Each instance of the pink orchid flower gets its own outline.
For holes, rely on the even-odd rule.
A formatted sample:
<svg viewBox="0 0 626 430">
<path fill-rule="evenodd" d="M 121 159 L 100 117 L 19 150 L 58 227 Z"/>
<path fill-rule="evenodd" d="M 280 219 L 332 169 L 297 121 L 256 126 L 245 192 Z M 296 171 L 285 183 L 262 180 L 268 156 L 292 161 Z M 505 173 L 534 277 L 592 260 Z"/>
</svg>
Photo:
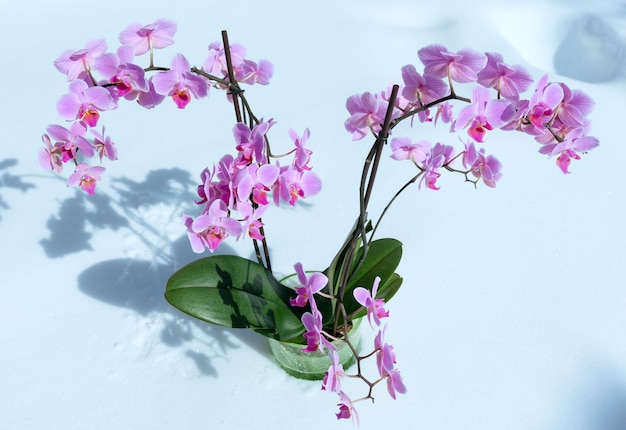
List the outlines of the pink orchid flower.
<svg viewBox="0 0 626 430">
<path fill-rule="evenodd" d="M 487 130 L 492 130 L 500 127 L 509 121 L 513 115 L 513 109 L 508 101 L 495 99 L 491 99 L 489 90 L 481 86 L 476 86 L 473 91 L 472 99 L 472 103 L 462 109 L 457 116 L 455 131 L 464 128 L 469 124 L 468 133 L 471 138 L 478 142 L 483 142 Z"/>
<path fill-rule="evenodd" d="M 337 393 L 341 392 L 341 382 L 345 375 L 344 369 L 341 363 L 340 364 L 338 353 L 335 351 L 330 351 L 329 356 L 331 360 L 331 364 L 328 370 L 325 372 L 322 383 L 322 389 L 328 391 Z"/>
<path fill-rule="evenodd" d="M 66 74 L 68 82 L 76 79 L 81 78 L 91 70 L 93 64 L 97 57 L 106 52 L 107 46 L 104 39 L 100 39 L 98 40 L 90 41 L 85 48 L 77 51 L 66 51 L 54 61 L 54 66 L 62 73 Z"/>
<path fill-rule="evenodd" d="M 429 142 L 425 140 L 421 140 L 415 143 L 412 143 L 411 139 L 407 137 L 400 137 L 391 139 L 391 147 L 392 151 L 391 158 L 395 160 L 410 160 L 415 164 L 423 162 L 427 157 L 430 151 L 431 147 Z"/>
<path fill-rule="evenodd" d="M 101 176 L 105 169 L 103 166 L 90 166 L 86 163 L 78 163 L 74 173 L 68 178 L 67 185 L 70 186 L 77 186 L 90 195 L 94 195 L 97 182 L 101 180 Z"/>
<path fill-rule="evenodd" d="M 352 140 L 359 140 L 365 137 L 370 131 L 377 134 L 381 129 L 383 120 L 386 114 L 387 104 L 379 95 L 366 92 L 365 93 L 351 96 L 347 99 L 346 107 L 351 116 L 345 122 L 345 129 L 352 133 Z"/>
<path fill-rule="evenodd" d="M 447 78 L 460 83 L 464 83 L 475 82 L 478 78 L 476 74 L 485 67 L 487 60 L 485 55 L 469 49 L 464 49 L 454 53 L 449 51 L 442 45 L 434 44 L 423 48 L 418 51 L 418 56 L 424 65 L 424 73 L 437 78 Z"/>
<path fill-rule="evenodd" d="M 316 309 L 316 304 L 313 296 L 324 288 L 328 282 L 328 278 L 323 273 L 315 272 L 308 278 L 301 263 L 296 263 L 294 266 L 300 286 L 295 288 L 297 295 L 295 299 L 290 299 L 290 306 L 303 307 L 310 303 L 311 309 Z"/>
<path fill-rule="evenodd" d="M 179 109 L 185 108 L 191 100 L 192 95 L 196 98 L 201 98 L 206 96 L 208 92 L 208 86 L 204 80 L 190 72 L 190 65 L 187 59 L 181 54 L 177 54 L 172 61 L 170 70 L 159 73 L 153 77 L 152 82 L 157 93 L 166 96 L 171 96 L 173 100 Z"/>
<path fill-rule="evenodd" d="M 544 75 L 538 82 L 534 93 L 529 101 L 527 118 L 538 134 L 544 127 L 544 123 L 548 122 L 553 116 L 557 107 L 562 101 L 564 97 L 564 92 L 562 87 L 556 83 L 548 83 L 548 76 Z"/>
<path fill-rule="evenodd" d="M 178 27 L 174 21 L 163 19 L 158 19 L 154 23 L 143 26 L 138 23 L 133 23 L 120 33 L 119 38 L 120 43 L 124 45 L 131 45 L 136 55 L 140 55 L 152 50 L 167 47 L 174 43 L 173 37 Z"/>
<path fill-rule="evenodd" d="M 369 322 L 373 328 L 372 321 L 377 326 L 379 326 L 382 318 L 385 318 L 389 316 L 389 312 L 384 307 L 384 299 L 377 299 L 376 296 L 381 278 L 376 276 L 371 292 L 365 288 L 361 287 L 354 288 L 353 295 L 357 302 L 366 308 Z"/>
<path fill-rule="evenodd" d="M 495 187 L 497 181 L 501 179 L 502 176 L 501 171 L 502 166 L 495 156 L 491 155 L 486 156 L 484 148 L 477 151 L 473 142 L 467 144 L 463 157 L 463 165 L 469 168 L 472 174 L 478 179 L 482 179 L 485 184 L 490 187 Z"/>
<path fill-rule="evenodd" d="M 70 93 L 63 95 L 57 103 L 57 109 L 60 116 L 68 120 L 81 120 L 90 127 L 96 126 L 100 116 L 99 112 L 117 108 L 117 104 L 112 98 L 108 90 L 102 87 L 96 86 L 89 86 L 84 80 L 78 79 L 71 82 L 69 87 Z"/>
<path fill-rule="evenodd" d="M 222 200 L 215 200 L 208 209 L 208 212 L 198 216 L 195 220 L 187 215 L 183 215 L 183 219 L 184 223 L 187 228 L 187 234 L 193 251 L 197 253 L 202 253 L 207 247 L 211 253 L 219 247 L 220 243 L 228 236 L 237 236 L 242 233 L 242 226 L 238 221 L 228 217 L 228 212 L 226 206 Z"/>
<path fill-rule="evenodd" d="M 519 95 L 530 87 L 533 81 L 531 76 L 522 66 L 516 65 L 510 66 L 505 64 L 501 54 L 497 53 L 486 53 L 487 59 L 487 63 L 484 69 L 478 73 L 478 83 L 488 88 L 494 88 L 501 95 L 505 98 L 512 100 L 519 100 Z"/>
<path fill-rule="evenodd" d="M 97 58 L 94 65 L 94 69 L 98 71 L 105 78 L 114 85 L 117 97 L 123 97 L 128 100 L 134 100 L 140 92 L 149 92 L 150 86 L 145 77 L 144 69 L 133 63 L 135 54 L 132 45 L 124 45 L 117 49 L 117 53 L 106 53 Z"/>
<path fill-rule="evenodd" d="M 416 103 L 420 105 L 425 105 L 445 96 L 449 93 L 448 85 L 442 80 L 431 75 L 426 74 L 423 76 L 419 74 L 414 65 L 407 65 L 401 68 L 403 81 L 405 85 L 402 90 L 402 96 L 412 103 Z"/>
</svg>

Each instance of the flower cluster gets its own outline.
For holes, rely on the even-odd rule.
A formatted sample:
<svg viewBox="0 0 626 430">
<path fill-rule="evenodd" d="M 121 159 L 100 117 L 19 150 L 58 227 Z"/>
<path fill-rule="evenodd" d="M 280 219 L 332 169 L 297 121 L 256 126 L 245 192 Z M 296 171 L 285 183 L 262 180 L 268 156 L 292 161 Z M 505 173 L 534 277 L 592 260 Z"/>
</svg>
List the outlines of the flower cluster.
<svg viewBox="0 0 626 430">
<path fill-rule="evenodd" d="M 391 129 L 403 119 L 416 116 L 420 122 L 449 123 L 451 131 L 466 130 L 468 137 L 461 154 L 455 155 L 454 146 L 420 140 L 413 143 L 409 137 L 394 137 L 391 142 L 392 158 L 396 160 L 410 160 L 420 171 L 420 184 L 438 190 L 437 182 L 441 168 L 458 171 L 473 177 L 474 184 L 480 179 L 491 188 L 502 176 L 500 162 L 492 155 L 486 155 L 484 148 L 476 149 L 475 144 L 484 142 L 489 131 L 496 129 L 521 131 L 534 137 L 542 145 L 538 152 L 556 157 L 556 165 L 567 174 L 571 159 L 580 159 L 580 155 L 598 146 L 598 139 L 587 135 L 590 125 L 588 118 L 593 106 L 592 98 L 578 90 L 571 90 L 565 83 L 550 83 L 547 76 L 541 77 L 528 99 L 522 99 L 523 93 L 531 88 L 533 80 L 521 65 L 507 65 L 499 53 L 482 54 L 468 49 L 452 52 L 440 45 L 431 45 L 417 51 L 424 68 L 421 75 L 413 64 L 402 67 L 403 85 L 393 107 Z M 345 124 L 346 130 L 352 133 L 353 139 L 361 139 L 371 132 L 375 137 L 380 133 L 389 98 L 388 90 L 373 94 L 368 92 L 349 97 L 345 105 L 350 115 Z M 457 96 L 454 83 L 474 85 L 471 98 Z M 466 104 L 455 117 L 452 101 L 460 101 Z M 456 170 L 449 165 L 461 155 L 463 170 Z"/>
<path fill-rule="evenodd" d="M 211 87 L 224 87 L 228 83 L 223 46 L 218 42 L 210 44 L 207 58 L 201 69 L 191 68 L 188 60 L 181 54 L 176 54 L 172 60 L 170 67 L 155 67 L 153 58 L 154 50 L 168 47 L 174 43 L 173 37 L 177 28 L 174 22 L 162 19 L 148 25 L 132 24 L 119 34 L 120 47 L 114 52 L 108 52 L 105 40 L 101 39 L 89 42 L 83 49 L 65 51 L 54 62 L 55 68 L 66 76 L 69 83 L 69 92 L 59 99 L 57 105 L 58 114 L 71 124 L 67 127 L 51 124 L 42 138 L 45 147 L 39 152 L 39 162 L 42 168 L 60 173 L 65 163 L 71 161 L 76 169 L 68 180 L 68 186 L 77 186 L 89 194 L 93 194 L 97 183 L 101 178 L 104 168 L 90 166 L 86 160 L 97 155 L 101 163 L 103 158 L 117 160 L 117 146 L 105 132 L 104 128 L 96 129 L 102 112 L 116 109 L 121 100 L 134 100 L 143 108 L 154 108 L 169 96 L 178 108 L 184 109 L 193 98 L 199 99 L 207 96 Z M 245 58 L 246 49 L 235 44 L 234 68 L 237 81 L 249 84 L 268 84 L 273 72 L 273 65 L 265 60 L 257 62 Z M 136 57 L 149 53 L 149 65 L 145 68 L 135 63 Z"/>
<path fill-rule="evenodd" d="M 237 153 L 235 157 L 229 154 L 224 155 L 211 169 L 205 168 L 201 174 L 202 183 L 198 187 L 199 200 L 195 202 L 204 206 L 201 215 L 195 218 L 184 214 L 183 219 L 192 248 L 198 254 L 208 248 L 212 253 L 226 237 L 246 235 L 255 240 L 264 241 L 262 217 L 272 200 L 277 207 L 282 202 L 294 206 L 299 199 L 309 197 L 318 193 L 321 188 L 321 181 L 309 165 L 311 151 L 305 147 L 309 136 L 308 130 L 300 137 L 291 129 L 290 134 L 294 147 L 288 154 L 293 154 L 293 161 L 288 165 L 282 165 L 277 161 L 273 164 L 269 162 L 267 132 L 273 124 L 272 120 L 266 122 L 262 120 L 251 129 L 243 123 L 237 123 L 233 129 Z"/>
<path fill-rule="evenodd" d="M 359 400 L 372 399 L 372 388 L 382 381 L 386 381 L 388 393 L 395 400 L 397 392 L 403 394 L 407 391 L 400 374 L 396 367 L 396 357 L 392 346 L 386 342 L 384 337 L 387 325 L 381 327 L 381 320 L 389 316 L 389 312 L 384 307 L 385 302 L 383 298 L 376 298 L 381 278 L 377 276 L 370 291 L 363 287 L 354 288 L 353 295 L 357 302 L 366 310 L 366 314 L 371 326 L 376 332 L 373 351 L 365 355 L 359 355 L 355 353 L 356 360 L 360 362 L 375 355 L 378 372 L 378 379 L 371 383 L 362 373 L 360 364 L 356 375 L 347 375 L 340 361 L 336 346 L 330 340 L 335 340 L 350 343 L 348 335 L 342 339 L 338 339 L 323 330 L 322 323 L 323 317 L 314 298 L 316 294 L 322 295 L 321 291 L 328 284 L 328 279 L 323 273 L 314 273 L 308 278 L 300 262 L 294 266 L 300 286 L 295 289 L 297 296 L 290 301 L 292 306 L 303 307 L 309 305 L 310 311 L 303 313 L 302 322 L 306 330 L 304 336 L 307 341 L 307 346 L 301 350 L 306 353 L 311 353 L 318 350 L 327 352 L 330 359 L 331 365 L 325 373 L 322 383 L 322 389 L 335 393 L 339 396 L 339 411 L 336 415 L 338 419 L 352 418 L 358 424 L 358 415 L 354 405 Z M 342 380 L 346 377 L 353 377 L 362 379 L 370 387 L 368 395 L 354 401 L 342 388 Z M 357 345 L 350 345 L 356 350 Z"/>
</svg>

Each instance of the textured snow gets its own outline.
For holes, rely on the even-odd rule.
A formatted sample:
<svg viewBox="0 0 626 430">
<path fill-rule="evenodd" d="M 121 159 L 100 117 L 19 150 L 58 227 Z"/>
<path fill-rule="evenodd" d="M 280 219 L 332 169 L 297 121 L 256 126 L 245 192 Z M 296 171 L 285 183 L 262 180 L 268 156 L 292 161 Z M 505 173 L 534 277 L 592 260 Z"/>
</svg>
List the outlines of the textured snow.
<svg viewBox="0 0 626 430">
<path fill-rule="evenodd" d="M 288 143 L 287 130 L 310 128 L 314 167 L 326 188 L 304 208 L 278 211 L 266 217 L 276 270 L 287 274 L 297 259 L 309 268 L 324 268 L 356 217 L 356 187 L 367 143 L 353 143 L 343 128 L 346 97 L 358 92 L 379 90 L 401 79 L 400 66 L 418 62 L 416 50 L 435 41 L 451 48 L 501 52 L 506 60 L 526 66 L 536 78 L 545 73 L 587 93 L 596 100 L 592 131 L 602 145 L 571 165 L 572 175 L 563 176 L 553 162 L 537 153 L 538 145 L 525 135 L 497 133 L 489 137 L 489 149 L 503 161 L 505 177 L 496 189 L 474 189 L 453 175 L 443 178 L 440 192 L 412 191 L 400 198 L 379 232 L 404 241 L 404 258 L 399 270 L 406 282 L 390 306 L 388 334 L 409 392 L 393 402 L 381 388 L 374 404 L 358 404 L 362 429 L 626 429 L 626 277 L 624 273 L 626 185 L 619 161 L 623 159 L 626 3 L 622 1 L 529 1 L 512 5 L 494 1 L 393 1 L 242 2 L 194 1 L 82 2 L 68 0 L 38 4 L 7 2 L 0 7 L 4 19 L 0 31 L 5 61 L 0 71 L 5 97 L 0 109 L 3 154 L 0 158 L 0 253 L 2 275 L 0 306 L 0 429 L 351 428 L 351 424 L 334 419 L 336 396 L 321 391 L 318 383 L 292 379 L 273 363 L 266 340 L 251 333 L 200 324 L 168 306 L 162 295 L 167 277 L 193 258 L 179 221 L 182 211 L 193 211 L 192 199 L 199 172 L 231 148 L 233 115 L 222 95 L 214 91 L 208 101 L 193 101 L 184 112 L 167 103 L 150 112 L 127 103 L 101 119 L 118 144 L 120 161 L 107 164 L 106 180 L 92 199 L 65 186 L 64 181 L 38 169 L 36 157 L 46 125 L 59 122 L 54 105 L 68 85 L 51 63 L 62 52 L 103 36 L 114 50 L 118 32 L 134 21 L 146 23 L 165 16 L 178 22 L 177 44 L 156 56 L 164 64 L 178 51 L 198 65 L 225 28 L 231 40 L 245 45 L 251 58 L 268 58 L 277 69 L 271 86 L 250 88 L 247 93 L 258 115 L 278 120 L 272 140 Z M 374 212 L 412 172 L 385 159 Z M 457 139 L 445 130 L 418 126 L 411 133 L 414 138 Z M 247 242 L 229 242 L 223 251 L 251 256 Z"/>
</svg>

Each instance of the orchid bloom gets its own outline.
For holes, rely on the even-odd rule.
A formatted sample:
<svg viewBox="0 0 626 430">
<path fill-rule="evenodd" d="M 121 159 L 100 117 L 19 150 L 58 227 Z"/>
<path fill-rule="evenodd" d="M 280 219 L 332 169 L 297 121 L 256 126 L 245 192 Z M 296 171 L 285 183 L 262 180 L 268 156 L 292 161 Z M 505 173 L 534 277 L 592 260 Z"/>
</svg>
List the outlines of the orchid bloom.
<svg viewBox="0 0 626 430">
<path fill-rule="evenodd" d="M 311 170 L 311 167 L 307 165 L 309 164 L 312 152 L 311 150 L 306 148 L 305 146 L 310 136 L 310 132 L 308 128 L 304 130 L 302 137 L 299 137 L 296 132 L 292 129 L 289 130 L 289 134 L 296 148 L 293 162 L 293 166 L 297 171 Z"/>
<path fill-rule="evenodd" d="M 377 299 L 376 296 L 381 278 L 376 276 L 371 292 L 365 288 L 361 287 L 355 288 L 353 292 L 354 297 L 358 303 L 365 307 L 367 311 L 367 315 L 371 326 L 373 327 L 372 320 L 376 326 L 380 326 L 381 319 L 389 316 L 389 312 L 384 307 L 384 299 Z"/>
<path fill-rule="evenodd" d="M 69 87 L 70 93 L 63 95 L 57 103 L 57 109 L 60 116 L 68 120 L 79 120 L 83 121 L 90 127 L 96 126 L 100 116 L 99 112 L 117 108 L 117 103 L 113 100 L 109 91 L 103 87 L 97 86 L 90 87 L 85 81 L 78 79 L 71 82 Z"/>
<path fill-rule="evenodd" d="M 127 44 L 132 46 L 136 55 L 140 55 L 152 50 L 167 47 L 174 43 L 173 37 L 178 27 L 174 21 L 163 19 L 158 19 L 154 23 L 143 26 L 137 23 L 132 24 L 119 34 L 119 39 L 121 44 L 125 45 Z"/>
<path fill-rule="evenodd" d="M 424 65 L 424 73 L 437 78 L 446 78 L 461 83 L 475 82 L 478 78 L 477 73 L 485 67 L 487 60 L 485 55 L 469 49 L 464 49 L 454 53 L 447 50 L 443 45 L 433 44 L 418 50 L 418 56 Z"/>
<path fill-rule="evenodd" d="M 345 375 L 343 366 L 340 362 L 339 357 L 337 351 L 330 351 L 329 356 L 331 360 L 331 364 L 327 372 L 325 372 L 322 384 L 322 389 L 328 391 L 337 393 L 341 392 L 341 381 Z"/>
<path fill-rule="evenodd" d="M 84 74 L 88 74 L 90 71 L 96 58 L 107 51 L 107 46 L 104 39 L 100 39 L 89 42 L 83 50 L 73 51 L 70 50 L 66 51 L 54 61 L 54 66 L 62 73 L 67 74 L 67 80 L 70 81 L 83 77 Z"/>
<path fill-rule="evenodd" d="M 505 64 L 501 54 L 497 53 L 486 53 L 487 59 L 487 63 L 484 69 L 478 73 L 478 83 L 488 88 L 494 88 L 498 92 L 498 96 L 501 95 L 505 98 L 516 101 L 519 100 L 519 95 L 530 87 L 533 81 L 532 77 L 522 66 L 516 65 L 510 66 Z"/>
<path fill-rule="evenodd" d="M 544 75 L 538 82 L 534 93 L 529 102 L 527 118 L 537 133 L 544 128 L 544 124 L 553 118 L 556 108 L 562 101 L 564 97 L 564 92 L 562 87 L 556 83 L 548 83 L 548 76 Z"/>
<path fill-rule="evenodd" d="M 63 145 L 61 142 L 57 142 L 53 145 L 50 138 L 47 134 L 42 135 L 42 140 L 44 143 L 44 148 L 41 149 L 38 156 L 38 161 L 41 168 L 45 170 L 53 170 L 57 173 L 61 173 L 63 168 L 63 163 L 62 159 L 63 151 Z"/>
<path fill-rule="evenodd" d="M 131 45 L 123 45 L 114 53 L 107 53 L 100 56 L 95 61 L 94 68 L 111 83 L 115 85 L 114 86 L 117 97 L 123 97 L 128 100 L 134 100 L 140 92 L 144 93 L 150 91 L 150 86 L 148 82 L 145 78 L 145 73 L 143 68 L 133 63 L 135 54 Z"/>
<path fill-rule="evenodd" d="M 598 146 L 599 142 L 597 138 L 584 135 L 584 129 L 576 129 L 567 134 L 563 142 L 546 144 L 538 151 L 543 154 L 548 154 L 552 156 L 557 155 L 556 164 L 565 175 L 570 173 L 568 169 L 572 159 L 580 159 L 579 153 L 584 153 Z"/>
<path fill-rule="evenodd" d="M 203 79 L 190 72 L 190 65 L 187 59 L 181 54 L 177 54 L 172 61 L 170 71 L 161 72 L 154 76 L 152 80 L 155 90 L 159 94 L 171 97 L 179 109 L 185 108 L 191 100 L 191 95 L 197 98 L 201 98 L 206 96 L 208 92 L 208 87 Z"/>
<path fill-rule="evenodd" d="M 412 103 L 416 103 L 420 105 L 425 105 L 445 96 L 450 92 L 446 83 L 440 79 L 428 74 L 421 76 L 413 65 L 407 65 L 401 68 L 403 81 L 405 85 L 402 90 L 402 96 Z"/>
<path fill-rule="evenodd" d="M 390 396 L 394 399 L 396 399 L 396 393 L 405 394 L 407 390 L 404 384 L 399 371 L 395 368 L 396 360 L 396 356 L 393 351 L 393 347 L 384 341 L 384 334 L 386 327 L 378 331 L 374 341 L 376 354 L 377 367 L 381 378 L 387 378 L 387 386 Z"/>
<path fill-rule="evenodd" d="M 423 182 L 425 182 L 428 188 L 435 190 L 439 189 L 436 184 L 437 179 L 442 175 L 437 171 L 443 166 L 451 161 L 454 153 L 454 147 L 448 145 L 444 145 L 440 143 L 436 143 L 433 147 L 429 155 L 423 163 L 421 167 L 424 171 L 424 173 L 419 183 L 420 188 Z"/>
<path fill-rule="evenodd" d="M 105 136 L 105 129 L 106 128 L 102 127 L 102 134 L 92 129 L 91 132 L 95 138 L 93 143 L 95 150 L 98 154 L 101 162 L 104 155 L 111 160 L 117 160 L 117 150 L 113 141 L 112 141 L 110 136 Z"/>
<path fill-rule="evenodd" d="M 500 127 L 512 118 L 513 111 L 509 102 L 504 100 L 491 99 L 489 90 L 481 86 L 476 86 L 473 91 L 472 99 L 472 103 L 460 110 L 456 120 L 455 131 L 466 127 L 469 123 L 468 133 L 471 138 L 478 142 L 483 142 L 487 130 L 492 130 Z"/>
<path fill-rule="evenodd" d="M 90 166 L 86 163 L 77 163 L 75 171 L 68 179 L 67 184 L 69 186 L 77 186 L 92 196 L 95 192 L 96 183 L 101 180 L 101 176 L 105 169 L 104 167 L 98 166 Z"/>
<path fill-rule="evenodd" d="M 207 73 L 219 77 L 227 77 L 227 68 L 226 57 L 223 42 L 214 42 L 209 45 L 209 53 L 208 57 L 204 63 L 202 69 Z M 232 65 L 235 70 L 236 71 L 243 66 L 246 53 L 246 48 L 239 44 L 234 43 L 229 45 Z"/>
<path fill-rule="evenodd" d="M 69 130 L 59 125 L 51 125 L 46 129 L 49 135 L 44 135 L 44 141 L 55 142 L 52 146 L 59 149 L 61 153 L 61 161 L 66 162 L 76 158 L 76 154 L 80 150 L 86 158 L 94 156 L 94 147 L 84 136 L 86 132 L 86 128 L 84 124 L 80 122 L 76 122 L 71 125 Z"/>
<path fill-rule="evenodd" d="M 183 215 L 183 219 L 184 223 L 187 228 L 187 234 L 193 251 L 197 253 L 202 253 L 206 247 L 212 252 L 216 249 L 225 238 L 229 236 L 237 236 L 242 233 L 242 226 L 238 221 L 228 217 L 228 213 L 224 202 L 220 200 L 215 200 L 208 209 L 208 212 L 198 216 L 195 220 L 187 215 Z"/>
<path fill-rule="evenodd" d="M 247 167 L 238 171 L 235 175 L 233 182 L 236 192 L 238 202 L 246 201 L 252 195 L 252 201 L 259 205 L 269 205 L 268 195 L 279 176 L 279 168 L 270 164 L 264 164 L 260 166 L 257 164 L 251 164 Z"/>
<path fill-rule="evenodd" d="M 314 352 L 318 350 L 323 351 L 327 349 L 331 351 L 336 350 L 336 347 L 330 342 L 326 338 L 322 332 L 322 315 L 317 309 L 313 309 L 312 312 L 307 312 L 302 315 L 301 320 L 305 328 L 305 332 L 303 335 L 307 342 L 307 346 L 301 350 L 306 353 Z"/>
<path fill-rule="evenodd" d="M 304 171 L 300 172 L 291 166 L 286 167 L 281 167 L 279 179 L 274 185 L 273 196 L 275 205 L 278 206 L 281 200 L 288 203 L 293 206 L 296 204 L 297 200 L 315 195 L 321 190 L 322 183 L 318 176 L 314 173 L 310 171 Z"/>
<path fill-rule="evenodd" d="M 336 415 L 337 419 L 345 419 L 352 418 L 353 424 L 359 425 L 359 418 L 356 410 L 350 398 L 344 392 L 340 392 L 339 395 L 340 399 L 340 403 L 336 404 L 339 406 L 339 411 Z"/>
<path fill-rule="evenodd" d="M 478 179 L 482 179 L 485 184 L 490 187 L 495 187 L 498 180 L 502 178 L 501 170 L 502 166 L 495 156 L 491 155 L 486 156 L 484 148 L 477 152 L 473 142 L 467 144 L 463 157 L 463 164 L 470 169 L 471 173 Z"/>
<path fill-rule="evenodd" d="M 324 288 L 328 282 L 328 278 L 323 273 L 315 272 L 308 278 L 301 263 L 296 263 L 294 266 L 300 286 L 295 289 L 297 296 L 295 299 L 290 299 L 290 306 L 303 307 L 308 303 L 310 304 L 311 308 L 316 309 L 316 305 L 313 296 Z"/>
<path fill-rule="evenodd" d="M 400 137 L 391 139 L 391 147 L 392 151 L 391 158 L 395 160 L 410 160 L 415 164 L 423 162 L 427 157 L 430 151 L 431 146 L 429 142 L 425 140 L 421 140 L 415 143 L 412 143 L 410 138 L 406 137 Z"/>
<path fill-rule="evenodd" d="M 250 60 L 244 59 L 242 65 L 238 70 L 240 76 L 237 77 L 237 80 L 244 83 L 251 84 L 257 83 L 261 85 L 268 85 L 272 76 L 274 71 L 274 67 L 272 63 L 266 60 L 261 60 L 257 63 Z"/>
<path fill-rule="evenodd" d="M 345 123 L 346 130 L 352 133 L 352 140 L 359 140 L 365 137 L 369 131 L 376 133 L 380 131 L 386 114 L 387 104 L 380 96 L 368 92 L 362 94 L 350 96 L 347 100 L 346 107 L 351 116 L 347 119 Z"/>
</svg>

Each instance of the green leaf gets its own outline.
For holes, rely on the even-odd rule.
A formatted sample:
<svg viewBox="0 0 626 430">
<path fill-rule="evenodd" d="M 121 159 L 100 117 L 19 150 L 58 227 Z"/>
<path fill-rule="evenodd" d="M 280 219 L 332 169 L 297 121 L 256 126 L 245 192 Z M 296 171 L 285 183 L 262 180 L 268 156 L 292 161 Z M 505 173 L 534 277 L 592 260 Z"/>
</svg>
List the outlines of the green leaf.
<svg viewBox="0 0 626 430">
<path fill-rule="evenodd" d="M 227 255 L 218 255 L 197 260 L 179 270 L 171 276 L 166 285 L 165 298 L 170 304 L 183 312 L 206 322 L 227 327 L 240 328 L 249 328 L 265 336 L 284 341 L 296 341 L 304 331 L 300 318 L 299 310 L 289 307 L 289 300 L 294 291 L 280 284 L 266 269 L 257 263 L 237 256 Z"/>
<path fill-rule="evenodd" d="M 344 297 L 344 305 L 348 314 L 355 312 L 361 305 L 354 299 L 353 292 L 354 288 L 361 286 L 371 291 L 374 281 L 377 276 L 381 277 L 377 298 L 383 298 L 387 301 L 396 293 L 402 282 L 402 278 L 394 272 L 402 258 L 402 243 L 395 239 L 385 238 L 373 241 L 370 245 L 365 259 L 346 287 Z M 358 261 L 363 252 L 363 246 L 358 251 L 355 261 Z"/>
</svg>

